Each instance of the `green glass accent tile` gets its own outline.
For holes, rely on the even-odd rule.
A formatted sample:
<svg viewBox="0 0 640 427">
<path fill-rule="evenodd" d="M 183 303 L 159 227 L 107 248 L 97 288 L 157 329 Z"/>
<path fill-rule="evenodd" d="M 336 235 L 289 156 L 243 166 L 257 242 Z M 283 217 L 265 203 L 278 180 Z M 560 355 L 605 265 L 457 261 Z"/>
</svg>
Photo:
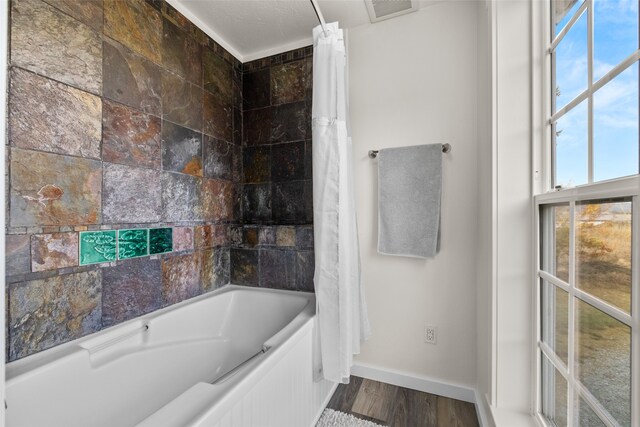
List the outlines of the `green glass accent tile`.
<svg viewBox="0 0 640 427">
<path fill-rule="evenodd" d="M 96 231 L 80 232 L 80 240 L 79 251 L 80 265 L 84 265 L 116 261 L 116 231 Z"/>
<path fill-rule="evenodd" d="M 148 229 L 127 229 L 118 231 L 118 259 L 126 259 L 139 257 L 148 255 Z"/>
<path fill-rule="evenodd" d="M 158 254 L 163 253 L 172 252 L 173 248 L 172 235 L 172 228 L 157 228 L 153 229 L 149 229 L 149 254 Z"/>
</svg>

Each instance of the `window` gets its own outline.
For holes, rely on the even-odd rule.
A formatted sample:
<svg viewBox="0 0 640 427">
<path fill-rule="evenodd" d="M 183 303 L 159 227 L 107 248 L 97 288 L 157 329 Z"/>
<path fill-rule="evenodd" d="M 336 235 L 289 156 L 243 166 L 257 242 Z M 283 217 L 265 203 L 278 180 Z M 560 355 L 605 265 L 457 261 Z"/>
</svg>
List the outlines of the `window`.
<svg viewBox="0 0 640 427">
<path fill-rule="evenodd" d="M 538 236 L 536 289 L 538 297 L 537 372 L 539 394 L 536 405 L 540 420 L 550 426 L 640 426 L 640 235 L 639 64 L 639 17 L 637 0 L 549 0 L 547 14 L 549 25 L 546 54 L 549 67 L 545 141 L 547 157 L 544 170 L 550 187 L 535 195 Z"/>
</svg>

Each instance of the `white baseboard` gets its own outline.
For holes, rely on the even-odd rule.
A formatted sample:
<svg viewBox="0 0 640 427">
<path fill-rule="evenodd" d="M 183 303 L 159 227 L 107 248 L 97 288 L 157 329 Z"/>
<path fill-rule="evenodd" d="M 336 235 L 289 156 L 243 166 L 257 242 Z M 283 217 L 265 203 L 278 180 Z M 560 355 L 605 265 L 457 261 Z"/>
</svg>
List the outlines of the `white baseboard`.
<svg viewBox="0 0 640 427">
<path fill-rule="evenodd" d="M 475 391 L 476 397 L 476 402 L 475 402 L 477 414 L 480 421 L 480 425 L 483 427 L 495 427 L 496 425 L 495 421 L 488 402 L 488 397 L 485 395 L 481 395 L 477 390 Z"/>
<path fill-rule="evenodd" d="M 379 368 L 374 366 L 361 364 L 355 364 L 351 370 L 351 374 L 357 376 L 394 385 L 449 398 L 463 401 L 475 404 L 481 427 L 491 427 L 495 425 L 489 423 L 484 405 L 476 390 L 467 386 L 450 383 L 430 378 L 419 376 L 404 372 Z"/>
</svg>

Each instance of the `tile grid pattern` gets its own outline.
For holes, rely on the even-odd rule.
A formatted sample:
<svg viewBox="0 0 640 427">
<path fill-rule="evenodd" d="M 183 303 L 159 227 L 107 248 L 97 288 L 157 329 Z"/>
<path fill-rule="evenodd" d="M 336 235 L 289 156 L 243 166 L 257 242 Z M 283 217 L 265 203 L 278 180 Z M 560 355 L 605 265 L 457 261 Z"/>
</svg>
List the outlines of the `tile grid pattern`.
<svg viewBox="0 0 640 427">
<path fill-rule="evenodd" d="M 312 173 L 311 150 L 312 48 L 310 46 L 243 64 L 242 82 L 243 86 L 243 159 L 242 226 L 232 229 L 231 246 L 231 281 L 236 284 L 313 291 L 314 256 L 313 247 Z"/>
<path fill-rule="evenodd" d="M 230 237 L 242 227 L 243 161 L 243 70 L 253 70 L 255 64 L 242 64 L 163 0 L 90 0 L 78 3 L 61 0 L 14 0 L 11 5 L 11 37 L 8 169 L 9 197 L 6 253 L 8 293 L 7 360 L 14 360 L 228 284 L 231 270 Z M 79 232 L 172 227 L 173 253 L 81 266 L 78 255 Z M 265 242 L 254 249 L 289 253 L 288 257 L 309 259 L 308 227 L 300 225 L 292 230 L 299 241 L 291 245 L 291 231 L 286 229 L 278 244 Z M 270 65 L 308 57 L 311 49 L 301 49 L 265 59 Z M 251 285 L 290 287 L 288 283 L 258 280 Z M 247 241 L 233 244 L 234 250 L 247 248 Z M 309 290 L 308 280 L 297 288 Z"/>
</svg>

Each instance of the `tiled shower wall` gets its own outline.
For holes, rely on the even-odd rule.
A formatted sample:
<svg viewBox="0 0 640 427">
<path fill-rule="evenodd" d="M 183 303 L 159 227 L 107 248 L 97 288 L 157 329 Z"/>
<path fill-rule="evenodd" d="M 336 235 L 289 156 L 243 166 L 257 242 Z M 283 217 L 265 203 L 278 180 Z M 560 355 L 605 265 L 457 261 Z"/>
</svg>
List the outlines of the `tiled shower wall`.
<svg viewBox="0 0 640 427">
<path fill-rule="evenodd" d="M 307 47 L 243 64 L 243 183 L 242 204 L 243 226 L 231 229 L 231 283 L 312 291 L 314 273 L 311 144 L 312 47 Z"/>
<path fill-rule="evenodd" d="M 13 0 L 11 6 L 11 30 L 9 112 L 7 247 L 7 288 L 8 360 L 14 360 L 228 284 L 233 267 L 231 253 L 250 246 L 253 239 L 251 205 L 244 196 L 243 145 L 251 146 L 243 136 L 243 65 L 163 0 L 93 0 Z M 78 265 L 79 231 L 148 228 L 173 226 L 173 252 L 88 266 Z M 312 255 L 312 229 L 301 219 L 284 223 L 272 218 L 257 231 L 267 266 L 275 251 L 297 260 Z M 260 279 L 264 268 L 250 281 L 238 280 L 238 284 L 311 289 L 308 280 L 290 283 Z M 275 224 L 298 224 L 298 228 L 279 227 Z M 289 123 L 288 113 L 280 118 Z"/>
</svg>

